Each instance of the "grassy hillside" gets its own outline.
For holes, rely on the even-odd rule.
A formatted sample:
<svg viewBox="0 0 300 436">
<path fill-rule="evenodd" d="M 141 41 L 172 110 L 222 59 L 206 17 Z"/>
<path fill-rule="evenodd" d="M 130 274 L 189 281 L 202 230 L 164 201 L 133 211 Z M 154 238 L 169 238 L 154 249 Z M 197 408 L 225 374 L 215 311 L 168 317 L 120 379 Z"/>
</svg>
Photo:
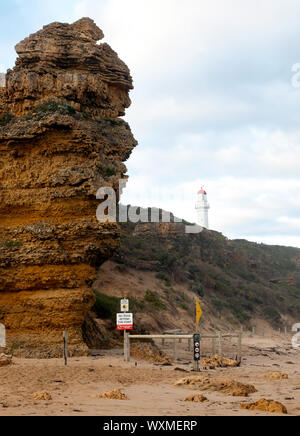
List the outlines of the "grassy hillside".
<svg viewBox="0 0 300 436">
<path fill-rule="evenodd" d="M 290 247 L 270 246 L 249 242 L 245 240 L 229 240 L 220 233 L 205 230 L 199 234 L 185 234 L 183 224 L 136 224 L 128 223 L 120 225 L 122 232 L 120 249 L 113 259 L 119 266 L 118 274 L 126 273 L 128 267 L 140 273 L 152 271 L 163 292 L 160 296 L 152 289 L 146 289 L 135 300 L 136 309 L 147 311 L 149 304 L 161 311 L 167 309 L 169 300 L 176 301 L 181 308 L 193 313 L 191 295 L 196 295 L 208 306 L 215 317 L 228 318 L 231 322 L 250 326 L 252 318 L 260 318 L 266 320 L 274 327 L 282 327 L 285 323 L 300 320 L 300 249 Z M 177 288 L 191 290 L 188 297 Z"/>
</svg>

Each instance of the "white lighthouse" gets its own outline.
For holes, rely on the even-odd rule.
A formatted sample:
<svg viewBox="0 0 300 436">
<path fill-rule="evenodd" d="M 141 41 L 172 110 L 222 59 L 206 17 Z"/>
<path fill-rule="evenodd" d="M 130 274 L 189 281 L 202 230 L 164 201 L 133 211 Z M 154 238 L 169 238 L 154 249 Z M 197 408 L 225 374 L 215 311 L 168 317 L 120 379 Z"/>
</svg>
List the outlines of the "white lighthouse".
<svg viewBox="0 0 300 436">
<path fill-rule="evenodd" d="M 208 213 L 208 211 L 210 207 L 207 198 L 207 193 L 202 187 L 200 191 L 198 191 L 197 196 L 196 208 L 197 214 L 197 224 L 207 229 L 209 228 Z"/>
</svg>

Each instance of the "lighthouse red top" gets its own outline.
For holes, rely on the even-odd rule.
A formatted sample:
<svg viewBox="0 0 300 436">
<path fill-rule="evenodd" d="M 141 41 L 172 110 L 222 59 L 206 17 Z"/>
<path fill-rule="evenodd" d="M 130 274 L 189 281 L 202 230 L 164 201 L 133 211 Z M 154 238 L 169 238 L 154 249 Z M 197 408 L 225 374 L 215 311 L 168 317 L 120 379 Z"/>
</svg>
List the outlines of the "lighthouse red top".
<svg viewBox="0 0 300 436">
<path fill-rule="evenodd" d="M 198 194 L 202 194 L 207 195 L 207 193 L 204 189 L 203 186 L 198 192 Z"/>
</svg>

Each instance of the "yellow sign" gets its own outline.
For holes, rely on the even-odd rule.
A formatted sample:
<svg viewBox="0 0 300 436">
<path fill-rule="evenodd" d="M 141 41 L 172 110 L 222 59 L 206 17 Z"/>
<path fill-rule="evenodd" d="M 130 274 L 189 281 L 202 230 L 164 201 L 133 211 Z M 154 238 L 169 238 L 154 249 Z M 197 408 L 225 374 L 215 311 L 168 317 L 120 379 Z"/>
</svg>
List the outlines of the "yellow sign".
<svg viewBox="0 0 300 436">
<path fill-rule="evenodd" d="M 201 308 L 199 300 L 196 298 L 195 297 L 196 303 L 196 324 L 198 325 L 200 321 L 201 315 L 202 317 L 203 312 Z"/>
</svg>

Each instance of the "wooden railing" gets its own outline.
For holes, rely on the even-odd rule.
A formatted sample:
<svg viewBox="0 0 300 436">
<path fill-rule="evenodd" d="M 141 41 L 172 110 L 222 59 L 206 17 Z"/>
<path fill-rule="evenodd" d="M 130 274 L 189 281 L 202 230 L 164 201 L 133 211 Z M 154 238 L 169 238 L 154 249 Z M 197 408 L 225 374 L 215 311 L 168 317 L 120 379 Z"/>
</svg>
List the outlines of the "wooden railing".
<svg viewBox="0 0 300 436">
<path fill-rule="evenodd" d="M 178 341 L 185 340 L 189 340 L 189 351 L 191 351 L 190 348 L 191 341 L 193 341 L 193 334 L 187 334 L 183 333 L 179 334 L 166 333 L 162 334 L 146 335 L 132 335 L 125 331 L 124 338 L 124 360 L 129 363 L 130 359 L 130 341 L 133 340 L 155 339 L 168 340 L 168 339 L 172 340 L 174 345 L 173 352 L 173 357 L 175 361 L 177 358 L 177 345 Z M 200 334 L 200 342 L 205 339 L 211 339 L 212 343 L 212 354 L 213 356 L 217 354 L 217 344 L 218 346 L 218 353 L 222 362 L 224 355 L 223 339 L 228 338 L 236 338 L 238 342 L 237 345 L 237 361 L 240 366 L 242 359 L 242 337 L 243 333 L 241 331 L 237 333 L 222 333 L 222 332 L 211 334 Z"/>
</svg>

